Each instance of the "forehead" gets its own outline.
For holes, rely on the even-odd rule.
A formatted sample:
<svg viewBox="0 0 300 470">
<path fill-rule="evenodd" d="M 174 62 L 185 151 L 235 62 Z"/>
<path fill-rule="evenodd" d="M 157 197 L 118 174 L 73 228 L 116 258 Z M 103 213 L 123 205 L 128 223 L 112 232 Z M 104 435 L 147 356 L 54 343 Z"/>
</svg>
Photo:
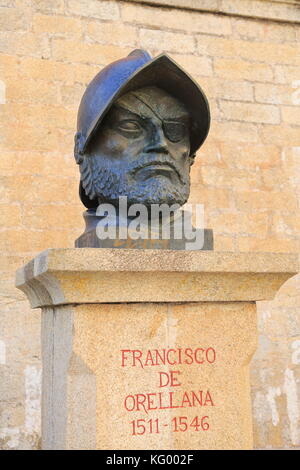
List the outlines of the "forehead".
<svg viewBox="0 0 300 470">
<path fill-rule="evenodd" d="M 180 101 L 163 90 L 156 87 L 146 87 L 127 93 L 118 99 L 115 104 L 120 107 L 146 118 L 151 118 L 154 116 L 159 117 L 161 120 L 187 118 L 189 114 L 185 106 Z"/>
</svg>

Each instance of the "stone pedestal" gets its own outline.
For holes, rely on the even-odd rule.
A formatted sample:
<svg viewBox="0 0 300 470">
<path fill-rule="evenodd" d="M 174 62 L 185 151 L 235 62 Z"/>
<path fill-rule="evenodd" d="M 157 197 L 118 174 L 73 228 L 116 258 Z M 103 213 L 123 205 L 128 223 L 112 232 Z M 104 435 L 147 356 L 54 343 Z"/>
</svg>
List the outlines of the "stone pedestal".
<svg viewBox="0 0 300 470">
<path fill-rule="evenodd" d="M 256 253 L 252 254 L 160 250 L 82 249 L 47 250 L 17 272 L 17 286 L 25 292 L 33 308 L 42 307 L 43 390 L 42 411 L 42 446 L 46 449 L 252 449 L 252 427 L 249 376 L 248 369 L 257 341 L 255 301 L 272 299 L 282 284 L 298 271 L 298 256 L 291 254 Z"/>
</svg>

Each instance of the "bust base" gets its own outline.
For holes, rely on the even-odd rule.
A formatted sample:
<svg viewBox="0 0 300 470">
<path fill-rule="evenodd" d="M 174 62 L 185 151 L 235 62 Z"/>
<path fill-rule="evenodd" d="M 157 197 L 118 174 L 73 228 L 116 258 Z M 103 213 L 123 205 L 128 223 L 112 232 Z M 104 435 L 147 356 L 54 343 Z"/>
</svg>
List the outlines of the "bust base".
<svg viewBox="0 0 300 470">
<path fill-rule="evenodd" d="M 136 249 L 155 249 L 184 250 L 189 249 L 189 245 L 193 249 L 189 240 L 185 238 L 175 239 L 171 224 L 170 239 L 163 239 L 160 235 L 158 239 L 148 238 L 142 239 L 144 238 L 135 239 L 131 238 L 121 239 L 117 236 L 114 240 L 109 238 L 103 240 L 98 237 L 96 230 L 97 224 L 101 221 L 101 217 L 96 215 L 96 210 L 90 209 L 83 213 L 83 216 L 86 226 L 85 232 L 75 241 L 75 248 L 113 248 Z M 213 229 L 197 229 L 198 237 L 197 239 L 203 241 L 200 248 L 193 248 L 196 250 L 213 250 Z M 116 233 L 118 234 L 119 227 L 116 227 Z"/>
</svg>

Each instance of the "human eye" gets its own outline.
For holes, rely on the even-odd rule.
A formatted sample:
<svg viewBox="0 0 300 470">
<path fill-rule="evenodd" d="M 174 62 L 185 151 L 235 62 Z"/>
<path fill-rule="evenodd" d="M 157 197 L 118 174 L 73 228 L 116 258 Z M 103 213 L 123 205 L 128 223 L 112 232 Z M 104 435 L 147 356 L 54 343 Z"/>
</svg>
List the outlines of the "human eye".
<svg viewBox="0 0 300 470">
<path fill-rule="evenodd" d="M 186 136 L 187 132 L 187 126 L 184 122 L 178 121 L 168 121 L 164 120 L 163 124 L 163 128 L 165 136 L 172 142 L 178 142 L 184 138 Z"/>
<path fill-rule="evenodd" d="M 139 135 L 142 131 L 142 127 L 138 121 L 134 120 L 123 120 L 118 123 L 118 129 L 123 132 L 135 135 Z"/>
</svg>

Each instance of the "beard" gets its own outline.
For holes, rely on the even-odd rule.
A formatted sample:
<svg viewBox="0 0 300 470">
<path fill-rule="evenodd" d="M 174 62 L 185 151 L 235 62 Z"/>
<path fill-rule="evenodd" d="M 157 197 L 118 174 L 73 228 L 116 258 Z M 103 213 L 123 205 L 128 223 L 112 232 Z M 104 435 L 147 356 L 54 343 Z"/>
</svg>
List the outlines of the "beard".
<svg viewBox="0 0 300 470">
<path fill-rule="evenodd" d="M 178 204 L 181 206 L 186 202 L 189 196 L 190 188 L 189 167 L 186 168 L 184 174 L 173 159 L 169 155 L 157 154 L 154 155 L 144 154 L 136 161 L 129 164 L 120 164 L 112 166 L 111 161 L 107 161 L 104 156 L 86 155 L 84 159 L 85 168 L 82 169 L 82 184 L 87 195 L 92 199 L 97 198 L 99 203 L 108 202 L 116 206 L 121 196 L 127 196 L 128 204 L 131 205 L 136 203 L 143 204 L 148 207 L 152 204 Z M 150 164 L 156 164 L 169 165 L 173 170 L 173 178 L 166 177 L 159 174 L 149 177 L 143 181 L 136 177 L 137 172 Z"/>
</svg>

